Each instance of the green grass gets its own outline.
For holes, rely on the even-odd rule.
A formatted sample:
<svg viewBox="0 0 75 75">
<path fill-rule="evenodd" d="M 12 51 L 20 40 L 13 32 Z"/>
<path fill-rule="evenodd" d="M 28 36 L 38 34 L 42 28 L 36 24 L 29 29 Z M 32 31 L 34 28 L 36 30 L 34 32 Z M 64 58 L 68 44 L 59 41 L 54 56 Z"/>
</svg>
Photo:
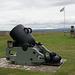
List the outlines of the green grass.
<svg viewBox="0 0 75 75">
<path fill-rule="evenodd" d="M 54 73 L 55 72 L 46 72 L 32 71 L 28 71 L 16 69 L 0 68 L 0 75 L 75 75 L 75 39 L 70 38 L 70 34 L 68 32 L 66 36 L 66 38 L 63 33 L 56 33 L 54 34 L 35 34 L 33 35 L 37 42 L 41 42 L 47 49 L 51 51 L 55 51 L 57 54 L 61 55 L 63 59 L 67 59 L 67 60 L 63 65 L 58 71 Z M 0 36 L 0 58 L 3 57 L 5 57 L 7 44 L 7 40 L 11 40 L 11 37 L 9 36 Z"/>
</svg>

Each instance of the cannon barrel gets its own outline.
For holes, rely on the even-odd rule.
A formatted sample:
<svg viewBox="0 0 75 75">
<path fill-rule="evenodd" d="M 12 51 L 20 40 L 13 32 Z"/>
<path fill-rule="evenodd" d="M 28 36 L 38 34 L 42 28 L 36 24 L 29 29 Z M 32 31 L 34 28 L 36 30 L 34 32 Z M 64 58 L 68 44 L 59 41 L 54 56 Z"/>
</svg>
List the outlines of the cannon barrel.
<svg viewBox="0 0 75 75">
<path fill-rule="evenodd" d="M 16 42 L 22 45 L 27 43 L 27 44 L 31 45 L 35 45 L 35 40 L 31 34 L 32 30 L 31 28 L 27 28 L 20 24 L 18 25 L 11 30 L 10 35 L 13 39 L 13 40 L 18 41 Z"/>
</svg>

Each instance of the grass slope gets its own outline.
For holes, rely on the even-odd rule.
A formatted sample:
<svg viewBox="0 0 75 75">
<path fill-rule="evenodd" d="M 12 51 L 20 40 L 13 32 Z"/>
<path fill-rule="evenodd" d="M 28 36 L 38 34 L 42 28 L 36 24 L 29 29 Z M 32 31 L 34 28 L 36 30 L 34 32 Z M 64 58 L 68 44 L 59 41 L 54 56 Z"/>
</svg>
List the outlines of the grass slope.
<svg viewBox="0 0 75 75">
<path fill-rule="evenodd" d="M 67 32 L 66 38 L 63 33 L 57 33 L 55 34 L 35 34 L 33 35 L 37 42 L 41 42 L 47 49 L 51 51 L 55 51 L 57 54 L 62 56 L 62 58 L 67 59 L 67 60 L 60 69 L 56 72 L 55 73 L 51 72 L 46 72 L 32 71 L 28 71 L 16 69 L 10 69 L 6 68 L 8 69 L 2 68 L 0 68 L 0 75 L 75 75 L 75 39 L 71 39 L 70 36 L 69 32 L 68 34 Z M 11 40 L 11 37 L 9 36 L 0 36 L 0 58 L 5 56 L 7 44 L 7 40 Z"/>
</svg>

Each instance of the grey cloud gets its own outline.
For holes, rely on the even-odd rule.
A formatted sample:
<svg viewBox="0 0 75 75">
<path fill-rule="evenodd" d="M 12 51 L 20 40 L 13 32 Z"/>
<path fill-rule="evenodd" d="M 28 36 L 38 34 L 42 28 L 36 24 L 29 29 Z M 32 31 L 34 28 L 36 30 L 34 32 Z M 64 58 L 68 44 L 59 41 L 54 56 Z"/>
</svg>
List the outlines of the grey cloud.
<svg viewBox="0 0 75 75">
<path fill-rule="evenodd" d="M 55 6 L 53 7 L 65 5 L 74 4 L 75 2 L 74 0 L 0 0 L 0 20 L 1 18 L 0 22 L 1 26 L 5 25 L 5 24 L 9 25 L 8 24 L 12 26 L 17 25 L 15 24 L 21 23 L 26 24 L 28 26 L 34 26 L 32 27 L 37 28 L 42 27 L 40 28 L 45 27 L 43 28 L 48 27 L 46 28 L 50 27 L 55 28 L 53 27 L 57 27 L 61 26 L 59 27 L 63 26 L 64 23 L 62 22 L 56 23 L 49 21 L 49 23 L 44 23 L 47 22 L 43 19 L 44 17 L 45 17 L 43 12 L 45 12 L 41 10 L 42 13 L 39 13 L 38 15 L 41 14 L 43 14 L 43 18 L 39 19 L 41 20 L 37 21 L 39 18 L 36 16 L 37 14 L 33 14 L 36 13 L 40 12 L 41 11 L 36 9 L 42 9 L 49 8 Z M 75 24 L 75 22 L 72 22 L 68 21 L 65 23 L 69 25 L 70 24 L 72 24 L 70 25 Z M 31 16 L 32 15 L 33 15 L 37 17 L 36 18 Z M 15 11 L 15 10 L 19 10 L 19 11 Z M 38 12 L 34 12 L 37 10 Z M 55 9 L 51 10 L 54 11 L 54 10 Z M 25 11 L 20 11 L 22 10 L 23 10 Z M 48 17 L 45 18 L 46 20 L 47 18 Z M 48 14 L 47 16 L 49 17 Z M 55 16 L 56 17 L 59 15 Z M 29 15 L 30 13 L 31 15 Z M 14 11 L 11 11 L 12 10 Z M 56 10 L 55 11 L 56 13 Z M 50 13 L 49 14 L 50 16 Z M 39 25 L 41 26 L 38 26 Z"/>
<path fill-rule="evenodd" d="M 49 8 L 55 6 L 59 6 L 66 5 L 75 4 L 75 0 L 18 0 L 20 1 L 17 0 L 16 1 L 21 3 L 21 7 L 24 8 Z"/>
<path fill-rule="evenodd" d="M 28 8 L 29 10 L 29 8 L 32 9 L 33 8 L 38 9 L 42 9 L 45 8 L 43 9 L 48 8 L 55 6 L 60 6 L 65 5 L 74 4 L 75 2 L 75 0 L 11 0 L 13 1 L 9 0 L 0 0 L 0 10 L 24 10 Z"/>
<path fill-rule="evenodd" d="M 37 10 L 38 8 L 41 9 L 41 8 L 47 8 L 53 5 L 53 4 L 56 3 L 58 0 L 13 0 L 11 1 L 11 0 L 0 0 L 0 10 L 24 10 L 25 8 L 36 8 Z M 18 3 L 16 4 L 16 3 Z M 19 4 L 17 5 L 17 4 Z M 11 3 L 11 4 L 10 3 Z"/>
<path fill-rule="evenodd" d="M 75 4 L 75 0 L 58 0 L 60 1 L 52 5 L 59 6 L 63 6 L 73 4 Z"/>
<path fill-rule="evenodd" d="M 48 8 L 52 6 L 54 6 L 52 5 L 58 2 L 58 0 L 28 0 L 26 1 L 24 0 L 19 1 L 21 2 L 23 7 L 32 8 Z"/>
</svg>

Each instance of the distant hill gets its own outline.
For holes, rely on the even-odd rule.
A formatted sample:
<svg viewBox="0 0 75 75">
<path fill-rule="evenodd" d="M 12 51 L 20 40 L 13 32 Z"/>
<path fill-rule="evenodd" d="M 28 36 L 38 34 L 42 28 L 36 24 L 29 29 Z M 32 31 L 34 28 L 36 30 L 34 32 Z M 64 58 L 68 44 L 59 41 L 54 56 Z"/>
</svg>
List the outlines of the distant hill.
<svg viewBox="0 0 75 75">
<path fill-rule="evenodd" d="M 64 31 L 64 28 L 59 28 L 61 29 L 33 29 L 33 31 Z M 71 29 L 70 28 L 66 28 L 65 31 L 70 31 Z"/>
</svg>

